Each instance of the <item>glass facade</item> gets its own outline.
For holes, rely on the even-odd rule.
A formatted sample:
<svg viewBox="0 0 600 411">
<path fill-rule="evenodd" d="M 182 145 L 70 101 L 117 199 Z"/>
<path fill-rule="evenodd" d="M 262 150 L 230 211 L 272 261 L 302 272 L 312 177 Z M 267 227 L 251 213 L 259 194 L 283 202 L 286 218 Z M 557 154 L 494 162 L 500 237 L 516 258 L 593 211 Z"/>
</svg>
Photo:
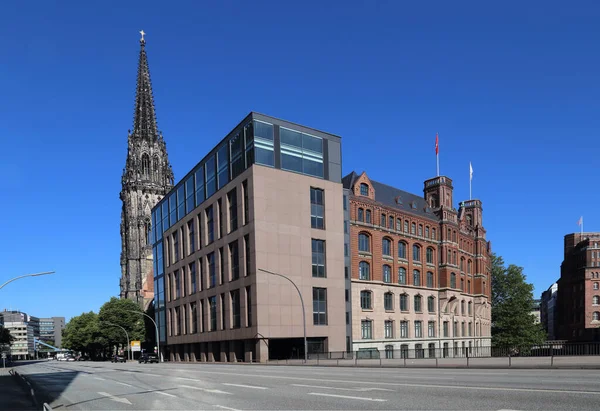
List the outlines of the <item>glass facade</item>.
<svg viewBox="0 0 600 411">
<path fill-rule="evenodd" d="M 327 165 L 328 139 L 307 133 L 305 127 L 293 125 L 283 121 L 252 113 L 241 123 L 187 175 L 170 191 L 152 211 L 152 225 L 150 240 L 153 246 L 156 299 L 155 300 L 156 318 L 159 324 L 160 338 L 162 342 L 166 341 L 165 317 L 163 238 L 164 232 L 190 213 L 245 170 L 254 164 L 300 173 L 320 178 L 330 178 L 335 181 L 341 181 L 341 169 L 336 169 L 341 161 L 341 150 L 338 137 L 332 136 L 335 145 L 333 157 L 330 153 L 331 163 L 335 169 L 330 172 Z"/>
</svg>

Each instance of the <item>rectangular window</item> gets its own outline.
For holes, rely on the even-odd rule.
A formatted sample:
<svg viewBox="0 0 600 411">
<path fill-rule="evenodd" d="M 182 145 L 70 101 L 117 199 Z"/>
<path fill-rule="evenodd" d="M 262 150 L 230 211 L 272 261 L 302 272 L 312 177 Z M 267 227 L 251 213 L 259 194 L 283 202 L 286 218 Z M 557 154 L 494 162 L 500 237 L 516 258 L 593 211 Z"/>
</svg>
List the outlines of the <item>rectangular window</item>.
<svg viewBox="0 0 600 411">
<path fill-rule="evenodd" d="M 189 251 L 188 255 L 193 253 L 195 250 L 195 236 L 194 225 L 194 221 L 193 219 L 189 221 L 188 220 L 187 226 L 188 230 L 189 246 Z"/>
<path fill-rule="evenodd" d="M 245 263 L 245 276 L 247 276 L 251 274 L 250 267 L 251 267 L 250 260 L 250 240 L 249 235 L 245 235 L 244 238 L 244 243 L 245 251 L 244 255 Z"/>
<path fill-rule="evenodd" d="M 237 189 L 235 188 L 229 192 L 227 196 L 229 209 L 229 232 L 233 232 L 233 231 L 237 230 L 237 220 L 238 222 L 237 215 Z"/>
<path fill-rule="evenodd" d="M 428 296 L 428 312 L 430 313 L 434 313 L 435 311 L 435 298 L 430 296 L 429 298 Z"/>
<path fill-rule="evenodd" d="M 226 280 L 225 263 L 225 259 L 224 248 L 222 247 L 220 248 L 219 249 L 219 264 L 220 280 L 220 284 L 225 284 Z"/>
<path fill-rule="evenodd" d="M 191 294 L 193 294 L 197 292 L 196 270 L 196 263 L 194 262 L 189 265 L 189 271 L 191 283 Z"/>
<path fill-rule="evenodd" d="M 327 292 L 326 288 L 317 288 L 313 287 L 313 325 L 327 325 Z"/>
<path fill-rule="evenodd" d="M 288 170 L 323 178 L 323 140 L 320 138 L 282 127 L 280 127 L 281 155 L 281 169 Z"/>
<path fill-rule="evenodd" d="M 243 203 L 244 221 L 244 225 L 248 224 L 249 222 L 249 200 L 248 185 L 248 181 L 244 180 L 242 184 L 243 196 Z"/>
<path fill-rule="evenodd" d="M 423 334 L 422 333 L 422 321 L 415 321 L 415 338 L 422 338 Z"/>
<path fill-rule="evenodd" d="M 384 295 L 384 309 L 387 311 L 392 311 L 393 309 L 393 294 L 390 292 L 386 292 Z"/>
<path fill-rule="evenodd" d="M 194 198 L 194 176 L 192 175 L 186 180 L 185 185 L 185 191 L 186 201 L 185 199 L 186 207 L 186 214 L 190 213 L 195 207 Z"/>
<path fill-rule="evenodd" d="M 230 148 L 231 180 L 235 178 L 243 172 L 244 168 L 243 145 L 244 136 L 243 131 L 230 139 L 229 144 Z"/>
<path fill-rule="evenodd" d="M 181 296 L 184 297 L 188 294 L 186 294 L 187 284 L 187 279 L 185 267 L 182 267 L 181 270 L 181 279 L 182 289 Z"/>
<path fill-rule="evenodd" d="M 315 277 L 326 278 L 325 263 L 325 241 L 322 240 L 312 239 L 312 276 Z"/>
<path fill-rule="evenodd" d="M 252 305 L 251 290 L 251 286 L 246 286 L 246 312 L 247 326 L 250 327 L 252 326 Z"/>
<path fill-rule="evenodd" d="M 362 339 L 372 339 L 372 320 L 361 320 L 361 333 Z"/>
<path fill-rule="evenodd" d="M 204 172 L 204 167 L 199 167 L 195 173 L 195 192 L 196 206 L 199 206 L 205 199 L 205 190 L 204 179 L 205 179 Z"/>
<path fill-rule="evenodd" d="M 231 301 L 232 321 L 232 328 L 236 329 L 241 327 L 240 296 L 240 290 L 238 289 L 230 292 Z"/>
<path fill-rule="evenodd" d="M 310 190 L 311 212 L 311 227 L 318 229 L 324 229 L 324 190 L 316 188 L 311 187 Z"/>
<path fill-rule="evenodd" d="M 220 296 L 221 316 L 221 330 L 226 330 L 226 318 L 227 318 L 226 314 L 226 310 L 225 293 L 222 293 Z"/>
<path fill-rule="evenodd" d="M 182 185 L 177 189 L 177 221 L 178 221 L 185 216 L 185 187 L 186 186 Z"/>
<path fill-rule="evenodd" d="M 213 211 L 213 207 L 211 204 L 211 206 L 207 208 L 205 212 L 206 216 L 207 241 L 207 244 L 213 243 L 214 239 L 214 226 Z"/>
<path fill-rule="evenodd" d="M 433 321 L 429 321 L 428 324 L 428 337 L 435 337 L 435 322 Z"/>
<path fill-rule="evenodd" d="M 400 338 L 409 338 L 409 326 L 408 321 L 401 321 L 400 324 Z"/>
<path fill-rule="evenodd" d="M 472 324 L 470 321 L 468 324 L 468 336 L 471 336 L 472 334 Z"/>
<path fill-rule="evenodd" d="M 174 271 L 175 287 L 175 299 L 176 299 L 180 298 L 181 294 L 181 285 L 179 269 Z"/>
<path fill-rule="evenodd" d="M 216 286 L 216 276 L 215 257 L 214 252 L 212 252 L 207 255 L 208 264 L 209 276 L 209 288 L 212 288 Z"/>
<path fill-rule="evenodd" d="M 385 214 L 381 214 L 380 223 L 380 224 L 382 227 L 386 227 L 386 223 L 387 219 L 386 221 L 387 218 Z"/>
<path fill-rule="evenodd" d="M 217 159 L 218 189 L 219 189 L 225 186 L 229 181 L 229 157 L 228 159 L 229 150 L 228 145 L 224 144 L 223 146 L 218 149 L 217 155 Z"/>
<path fill-rule="evenodd" d="M 272 167 L 274 166 L 274 129 L 272 124 L 254 120 L 254 161 L 256 164 L 260 164 Z"/>
<path fill-rule="evenodd" d="M 216 296 L 212 296 L 208 298 L 209 302 L 210 316 L 210 331 L 216 331 L 217 329 L 217 298 Z"/>
<path fill-rule="evenodd" d="M 218 234 L 218 238 L 222 238 L 225 234 L 225 230 L 224 223 L 225 221 L 224 216 L 224 212 L 222 204 L 222 200 L 219 198 L 217 201 L 217 207 L 218 223 L 218 227 L 219 231 Z"/>
<path fill-rule="evenodd" d="M 443 324 L 443 335 L 444 337 L 448 337 L 449 331 L 449 323 L 448 321 L 444 321 Z"/>
<path fill-rule="evenodd" d="M 205 331 L 206 333 L 205 314 L 205 300 L 203 299 L 201 300 L 200 301 L 200 332 L 204 333 Z"/>
<path fill-rule="evenodd" d="M 198 316 L 197 309 L 197 303 L 193 301 L 190 305 L 191 328 L 191 333 L 194 334 L 198 332 L 198 328 L 197 317 Z"/>
<path fill-rule="evenodd" d="M 204 167 L 206 176 L 205 178 L 206 184 L 206 199 L 213 195 L 216 191 L 216 172 L 215 155 L 212 155 L 206 162 Z"/>
<path fill-rule="evenodd" d="M 172 234 L 172 238 L 174 255 L 173 259 L 172 264 L 177 262 L 178 260 L 179 262 L 179 244 L 178 239 L 179 235 L 179 229 Z"/>
<path fill-rule="evenodd" d="M 403 311 L 408 311 L 408 295 L 406 294 L 401 294 L 400 297 L 400 310 Z"/>
<path fill-rule="evenodd" d="M 394 322 L 390 320 L 385 320 L 384 325 L 384 332 L 385 338 L 393 338 L 393 328 Z"/>
<path fill-rule="evenodd" d="M 206 287 L 204 272 L 204 267 L 202 258 L 198 260 L 198 263 L 199 279 L 198 290 L 200 291 L 204 290 Z"/>
</svg>

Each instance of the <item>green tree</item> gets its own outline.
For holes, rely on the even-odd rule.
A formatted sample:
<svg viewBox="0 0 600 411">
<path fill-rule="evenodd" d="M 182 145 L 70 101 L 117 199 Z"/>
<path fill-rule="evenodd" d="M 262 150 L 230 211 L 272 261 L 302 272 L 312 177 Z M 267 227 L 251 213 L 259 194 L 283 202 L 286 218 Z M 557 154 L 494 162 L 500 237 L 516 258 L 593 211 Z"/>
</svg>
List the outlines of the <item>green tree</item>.
<svg viewBox="0 0 600 411">
<path fill-rule="evenodd" d="M 494 346 L 505 348 L 517 349 L 543 343 L 546 337 L 541 324 L 536 324 L 534 317 L 531 313 L 534 301 L 532 284 L 526 282 L 526 277 L 522 268 L 512 264 L 506 267 L 502 257 L 493 254 L 492 259 L 492 342 Z"/>
<path fill-rule="evenodd" d="M 100 337 L 100 330 L 98 322 L 98 315 L 91 311 L 72 318 L 66 325 L 63 334 L 62 346 L 74 351 L 88 353 L 94 358 L 106 343 Z"/>
<path fill-rule="evenodd" d="M 127 343 L 127 339 L 125 334 L 122 329 L 110 324 L 115 324 L 122 327 L 127 331 L 130 341 L 136 340 L 145 341 L 145 328 L 143 312 L 136 303 L 128 299 L 119 299 L 113 296 L 109 301 L 104 304 L 100 309 L 98 317 L 102 336 L 106 339 L 110 347 L 117 345 L 126 347 Z"/>
<path fill-rule="evenodd" d="M 14 336 L 11 335 L 10 331 L 2 326 L 0 326 L 0 345 L 11 345 L 14 340 L 15 340 Z"/>
</svg>

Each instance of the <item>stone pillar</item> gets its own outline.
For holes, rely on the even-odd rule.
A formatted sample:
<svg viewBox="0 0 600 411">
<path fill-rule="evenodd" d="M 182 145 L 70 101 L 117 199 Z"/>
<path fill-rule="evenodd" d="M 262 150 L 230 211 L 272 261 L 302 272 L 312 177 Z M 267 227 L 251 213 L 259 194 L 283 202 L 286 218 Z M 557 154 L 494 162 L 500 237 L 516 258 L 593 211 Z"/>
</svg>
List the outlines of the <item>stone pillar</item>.
<svg viewBox="0 0 600 411">
<path fill-rule="evenodd" d="M 201 342 L 203 343 L 200 343 L 200 361 L 203 362 L 207 362 L 207 345 L 205 342 Z"/>
<path fill-rule="evenodd" d="M 268 362 L 269 355 L 267 342 L 263 339 L 258 339 L 256 342 L 256 357 L 258 357 L 254 360 L 261 363 L 265 363 Z"/>
<path fill-rule="evenodd" d="M 238 340 L 232 340 L 230 341 L 229 342 L 229 361 L 232 362 L 237 362 L 236 353 L 236 345 L 240 343 Z"/>
<path fill-rule="evenodd" d="M 253 360 L 254 361 L 252 348 L 254 344 L 254 340 L 244 340 L 244 361 L 250 364 Z"/>
</svg>

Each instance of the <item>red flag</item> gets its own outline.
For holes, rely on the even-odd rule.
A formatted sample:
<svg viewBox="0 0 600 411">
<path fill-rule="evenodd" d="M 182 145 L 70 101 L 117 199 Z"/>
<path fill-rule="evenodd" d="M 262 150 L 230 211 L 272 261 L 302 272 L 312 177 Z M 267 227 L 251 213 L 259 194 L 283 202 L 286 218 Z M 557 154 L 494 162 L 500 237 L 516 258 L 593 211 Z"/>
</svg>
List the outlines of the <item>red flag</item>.
<svg viewBox="0 0 600 411">
<path fill-rule="evenodd" d="M 435 148 L 436 155 L 440 154 L 439 153 L 439 140 L 438 133 L 436 133 Z"/>
</svg>

